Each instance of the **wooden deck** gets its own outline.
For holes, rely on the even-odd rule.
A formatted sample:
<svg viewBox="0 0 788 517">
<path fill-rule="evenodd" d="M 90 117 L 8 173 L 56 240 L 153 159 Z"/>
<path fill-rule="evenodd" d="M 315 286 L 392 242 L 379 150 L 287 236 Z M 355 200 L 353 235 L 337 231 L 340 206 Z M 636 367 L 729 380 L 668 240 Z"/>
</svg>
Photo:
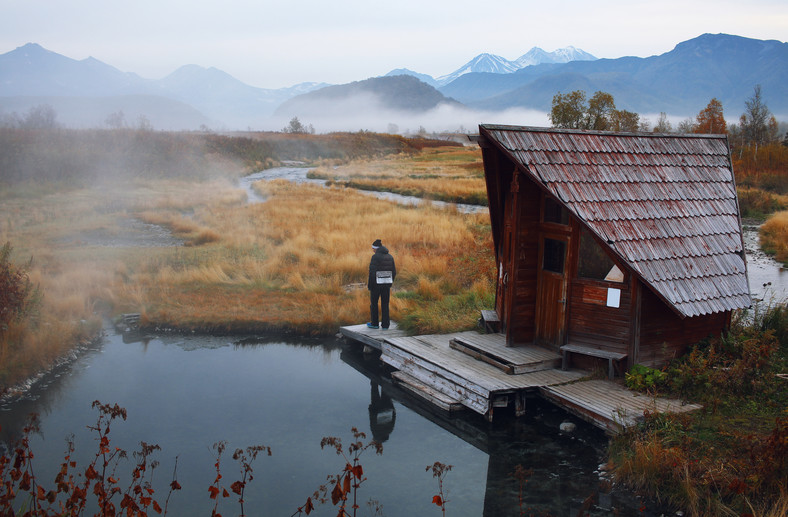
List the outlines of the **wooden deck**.
<svg viewBox="0 0 788 517">
<path fill-rule="evenodd" d="M 388 337 L 395 337 L 404 336 L 405 332 L 398 329 L 397 323 L 392 321 L 389 329 L 372 329 L 363 324 L 358 325 L 341 327 L 339 332 L 344 336 L 350 338 L 376 349 L 380 350 L 382 342 Z"/>
<path fill-rule="evenodd" d="M 407 336 L 392 323 L 392 328 L 386 331 L 366 328 L 366 324 L 340 328 L 343 336 L 380 350 L 382 362 L 395 369 L 391 379 L 404 390 L 428 402 L 434 407 L 448 413 L 467 408 L 492 420 L 494 409 L 513 405 L 517 415 L 524 415 L 526 393 L 534 392 L 610 433 L 616 433 L 633 424 L 647 411 L 674 412 L 698 409 L 697 405 L 683 405 L 677 400 L 656 399 L 630 391 L 613 382 L 604 380 L 583 380 L 585 372 L 560 369 L 561 356 L 537 346 L 506 348 L 502 334 L 484 334 L 474 331 L 441 335 Z"/>
</svg>

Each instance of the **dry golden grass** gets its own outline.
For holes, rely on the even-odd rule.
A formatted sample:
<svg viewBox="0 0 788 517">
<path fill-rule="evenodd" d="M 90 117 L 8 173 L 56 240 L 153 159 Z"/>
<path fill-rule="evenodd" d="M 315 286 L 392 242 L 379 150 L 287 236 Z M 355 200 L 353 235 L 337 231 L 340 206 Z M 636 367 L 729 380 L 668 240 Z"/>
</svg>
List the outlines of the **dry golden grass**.
<svg viewBox="0 0 788 517">
<path fill-rule="evenodd" d="M 771 216 L 760 228 L 760 242 L 761 246 L 766 252 L 774 255 L 776 260 L 788 265 L 788 211 L 782 211 Z"/>
<path fill-rule="evenodd" d="M 326 179 L 339 184 L 361 189 L 385 191 L 443 201 L 474 204 L 486 204 L 486 188 L 484 180 L 481 153 L 478 147 L 450 147 L 423 150 L 423 152 L 406 157 L 399 156 L 376 160 L 357 160 L 341 166 L 322 166 L 311 172 L 310 176 Z"/>
<path fill-rule="evenodd" d="M 451 262 L 475 246 L 474 227 L 485 224 L 486 216 L 466 215 L 447 209 L 407 207 L 371 198 L 353 190 L 300 185 L 279 180 L 259 183 L 255 186 L 269 201 L 255 205 L 211 205 L 211 210 L 193 206 L 190 220 L 195 227 L 206 227 L 221 237 L 216 243 L 187 249 L 172 249 L 148 256 L 125 268 L 119 284 L 113 290 L 115 304 L 129 306 L 129 299 L 138 299 L 145 321 L 158 326 L 236 330 L 246 329 L 287 328 L 307 332 L 333 333 L 339 325 L 365 321 L 368 309 L 367 290 L 347 290 L 348 285 L 365 283 L 372 241 L 381 237 L 397 259 L 399 275 L 391 308 L 395 320 L 419 301 L 442 299 L 444 293 L 456 293 L 473 283 L 440 281 L 451 269 Z M 396 291 L 415 293 L 410 297 L 397 298 Z M 180 216 L 173 212 L 171 221 Z"/>
</svg>

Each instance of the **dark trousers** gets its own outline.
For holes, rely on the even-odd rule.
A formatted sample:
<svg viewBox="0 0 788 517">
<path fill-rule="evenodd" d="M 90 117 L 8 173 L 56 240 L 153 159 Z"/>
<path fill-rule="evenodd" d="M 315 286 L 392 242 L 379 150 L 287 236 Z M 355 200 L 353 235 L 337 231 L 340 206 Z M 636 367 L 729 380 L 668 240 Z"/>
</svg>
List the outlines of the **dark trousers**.
<svg viewBox="0 0 788 517">
<path fill-rule="evenodd" d="M 390 286 L 373 286 L 370 290 L 370 312 L 371 316 L 370 321 L 373 325 L 378 325 L 379 320 L 383 328 L 389 328 L 390 324 L 389 310 L 390 290 Z M 378 319 L 378 300 L 380 300 L 381 312 L 381 320 Z"/>
</svg>

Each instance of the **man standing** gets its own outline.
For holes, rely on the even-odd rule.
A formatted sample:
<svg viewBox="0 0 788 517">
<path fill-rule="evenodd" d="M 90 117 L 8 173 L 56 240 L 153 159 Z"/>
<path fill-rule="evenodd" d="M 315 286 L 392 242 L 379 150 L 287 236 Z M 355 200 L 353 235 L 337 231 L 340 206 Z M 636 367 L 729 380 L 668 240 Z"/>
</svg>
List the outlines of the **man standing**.
<svg viewBox="0 0 788 517">
<path fill-rule="evenodd" d="M 381 310 L 381 318 L 380 322 L 381 326 L 384 330 L 389 328 L 390 324 L 389 311 L 390 289 L 396 274 L 395 262 L 393 257 L 385 246 L 383 246 L 380 239 L 376 239 L 372 245 L 374 252 L 370 262 L 369 269 L 368 288 L 370 292 L 370 310 L 371 318 L 369 323 L 367 323 L 367 327 L 375 329 L 379 328 L 378 311 L 378 300 L 380 300 Z"/>
</svg>

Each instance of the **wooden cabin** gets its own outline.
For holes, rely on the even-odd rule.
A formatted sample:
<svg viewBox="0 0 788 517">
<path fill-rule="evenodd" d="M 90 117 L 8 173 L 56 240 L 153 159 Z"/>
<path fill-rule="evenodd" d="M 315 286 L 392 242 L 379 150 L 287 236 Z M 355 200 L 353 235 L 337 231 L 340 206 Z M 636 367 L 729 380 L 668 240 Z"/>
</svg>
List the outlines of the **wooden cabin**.
<svg viewBox="0 0 788 517">
<path fill-rule="evenodd" d="M 478 141 L 482 149 L 498 275 L 495 309 L 508 346 L 538 344 L 564 354 L 564 360 L 582 367 L 593 367 L 595 362 L 627 368 L 635 364 L 659 367 L 702 339 L 726 331 L 733 311 L 751 306 L 739 210 L 727 138 L 721 135 L 630 134 L 493 125 L 480 125 Z"/>
</svg>

